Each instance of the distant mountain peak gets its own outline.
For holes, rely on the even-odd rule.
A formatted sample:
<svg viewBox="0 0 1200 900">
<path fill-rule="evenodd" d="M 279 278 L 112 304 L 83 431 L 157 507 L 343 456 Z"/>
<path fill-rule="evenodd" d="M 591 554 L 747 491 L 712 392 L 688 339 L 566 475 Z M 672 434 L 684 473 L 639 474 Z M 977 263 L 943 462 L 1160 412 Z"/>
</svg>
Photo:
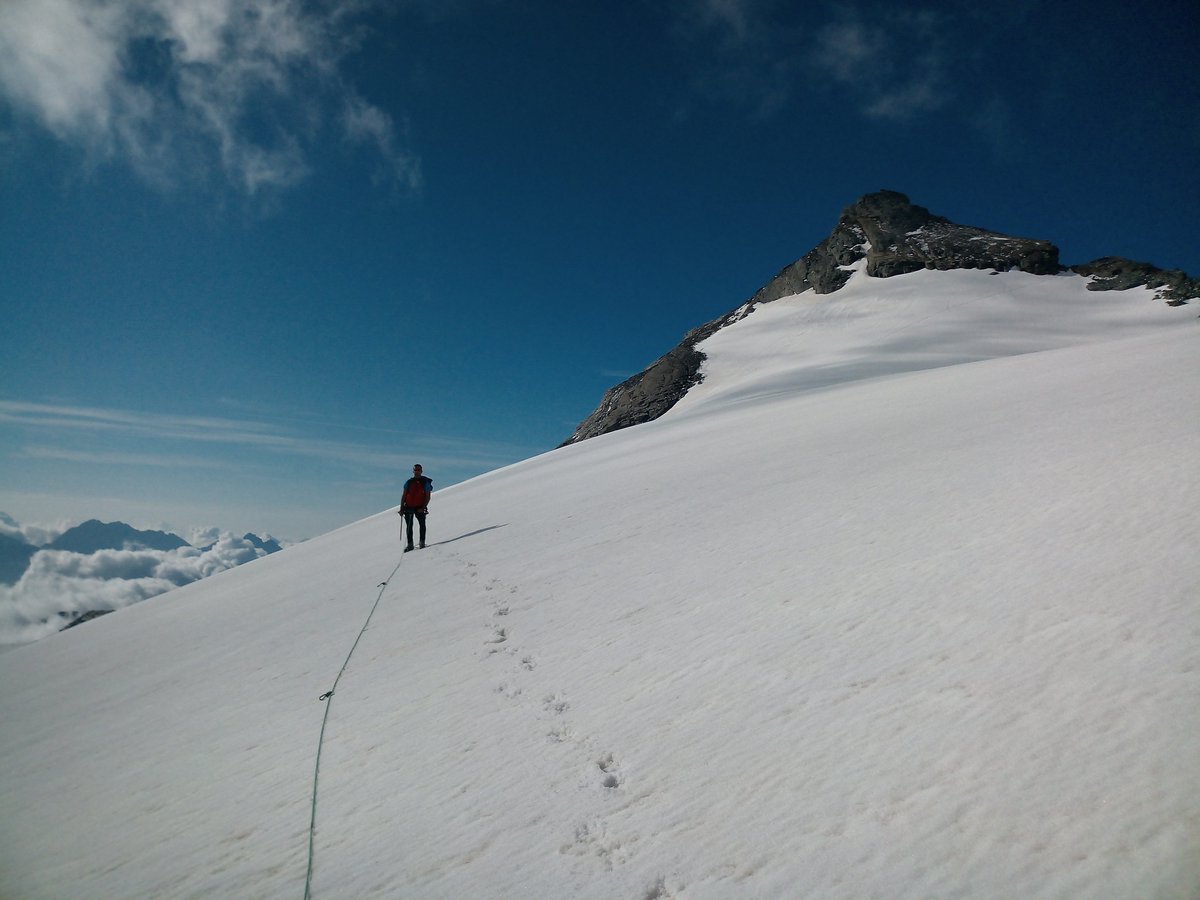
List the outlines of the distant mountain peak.
<svg viewBox="0 0 1200 900">
<path fill-rule="evenodd" d="M 15 584 L 26 570 L 33 556 L 39 549 L 16 537 L 0 533 L 0 585 L 8 585 Z"/>
<path fill-rule="evenodd" d="M 282 548 L 278 541 L 268 535 L 265 539 L 253 533 L 246 533 L 242 539 L 248 542 L 257 549 L 262 549 L 268 554 L 279 552 Z"/>
<path fill-rule="evenodd" d="M 745 302 L 729 312 L 687 333 L 678 345 L 641 372 L 607 390 L 600 403 L 563 445 L 656 419 L 676 404 L 702 377 L 700 370 L 705 357 L 696 347 L 702 341 L 748 314 L 754 306 L 811 290 L 820 295 L 835 292 L 851 278 L 853 266 L 865 260 L 865 273 L 872 277 L 885 278 L 921 270 L 984 269 L 996 271 L 1017 270 L 1037 275 L 1052 275 L 1063 271 L 1057 246 L 1046 240 L 1011 236 L 973 226 L 959 225 L 911 202 L 903 192 L 882 190 L 864 196 L 843 210 L 831 234 L 801 258 L 787 266 Z M 1158 290 L 1156 296 L 1174 306 L 1200 297 L 1200 281 L 1178 270 L 1164 271 L 1152 265 L 1114 257 L 1107 257 L 1071 268 L 1073 272 L 1092 277 L 1089 290 L 1121 290 L 1144 285 Z"/>
<path fill-rule="evenodd" d="M 188 542 L 174 534 L 160 531 L 142 531 L 121 522 L 105 523 L 93 518 L 66 531 L 48 545 L 48 549 L 64 550 L 85 554 L 90 554 L 102 550 L 147 549 L 166 551 L 188 546 Z"/>
<path fill-rule="evenodd" d="M 1058 248 L 1048 241 L 1014 237 L 972 226 L 958 225 L 911 202 L 906 195 L 888 189 L 866 195 L 844 209 L 830 236 L 798 260 L 786 267 L 751 298 L 750 303 L 768 302 L 812 289 L 819 294 L 835 292 L 851 277 L 847 267 L 866 259 L 866 273 L 873 277 L 889 277 L 923 269 L 990 269 L 1000 271 L 1016 269 L 1034 274 L 1053 274 L 1060 270 Z"/>
</svg>

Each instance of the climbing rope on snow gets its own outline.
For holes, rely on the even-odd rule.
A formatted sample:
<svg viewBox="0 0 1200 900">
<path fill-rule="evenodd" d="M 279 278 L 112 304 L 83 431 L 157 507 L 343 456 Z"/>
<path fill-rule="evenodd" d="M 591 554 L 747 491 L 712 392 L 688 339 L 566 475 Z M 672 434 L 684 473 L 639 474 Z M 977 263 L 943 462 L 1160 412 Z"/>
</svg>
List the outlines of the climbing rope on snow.
<svg viewBox="0 0 1200 900">
<path fill-rule="evenodd" d="M 379 584 L 379 593 L 329 691 L 322 694 L 317 700 L 326 703 L 319 736 L 314 771 L 308 849 L 307 871 L 304 895 L 305 900 L 309 900 L 311 893 L 311 886 L 313 870 L 317 793 L 321 752 L 325 730 L 333 697 L 336 691 L 338 683 L 345 671 L 382 598 L 385 589 L 400 567 L 400 561 L 386 580 Z"/>
</svg>

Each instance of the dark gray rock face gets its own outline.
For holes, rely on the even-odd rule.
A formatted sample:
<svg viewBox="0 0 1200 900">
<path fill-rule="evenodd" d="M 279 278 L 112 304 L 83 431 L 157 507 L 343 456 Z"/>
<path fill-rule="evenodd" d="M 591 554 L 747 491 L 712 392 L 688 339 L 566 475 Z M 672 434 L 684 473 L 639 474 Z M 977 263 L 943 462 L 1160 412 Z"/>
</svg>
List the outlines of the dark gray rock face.
<svg viewBox="0 0 1200 900">
<path fill-rule="evenodd" d="M 1048 241 L 1008 236 L 972 226 L 961 226 L 911 203 L 902 193 L 886 190 L 864 196 L 844 210 L 830 235 L 800 259 L 788 265 L 740 307 L 686 334 L 680 344 L 640 373 L 608 390 L 598 407 L 563 445 L 659 418 L 702 379 L 703 355 L 695 346 L 723 327 L 753 312 L 756 305 L 811 290 L 818 294 L 832 293 L 842 287 L 851 276 L 850 266 L 864 260 L 868 276 L 885 278 L 925 269 L 965 269 L 1016 270 L 1039 275 L 1060 273 L 1059 249 Z M 1200 296 L 1200 281 L 1187 279 L 1183 272 L 1164 272 L 1148 265 L 1107 258 L 1073 270 L 1094 277 L 1091 289 L 1122 289 L 1142 284 L 1163 288 L 1161 296 L 1173 303 Z"/>
<path fill-rule="evenodd" d="M 1200 279 L 1189 278 L 1182 270 L 1162 270 L 1148 263 L 1138 262 L 1118 257 L 1104 257 L 1088 263 L 1072 266 L 1071 270 L 1079 274 L 1092 277 L 1088 290 L 1124 290 L 1144 286 L 1157 290 L 1155 298 L 1167 300 L 1168 305 L 1178 306 L 1194 299 L 1200 299 Z"/>
<path fill-rule="evenodd" d="M 580 424 L 572 435 L 562 446 L 658 418 L 673 406 L 699 379 L 699 368 L 705 357 L 685 341 L 646 369 L 606 391 L 598 408 Z"/>
<path fill-rule="evenodd" d="M 753 304 L 771 301 L 811 289 L 820 295 L 838 290 L 851 276 L 845 268 L 865 258 L 867 275 L 884 278 L 924 269 L 942 270 L 972 268 L 1006 271 L 1016 269 L 1034 274 L 1052 274 L 1060 270 L 1057 247 L 1047 241 L 1007 236 L 974 227 L 957 225 L 911 203 L 905 195 L 892 191 L 882 191 L 862 197 L 844 210 L 831 235 L 802 258 L 788 266 L 749 300 Z"/>
<path fill-rule="evenodd" d="M 71 620 L 58 630 L 63 631 L 75 627 L 91 620 L 110 613 L 115 610 L 91 610 L 81 614 L 63 613 L 58 614 L 60 618 L 67 619 Z"/>
<path fill-rule="evenodd" d="M 957 225 L 942 217 L 933 215 L 925 208 L 911 204 L 902 193 L 882 191 L 862 198 L 843 213 L 839 228 L 849 220 L 863 229 L 870 244 L 867 254 L 867 274 L 876 277 L 887 277 L 923 269 L 990 269 L 1000 271 L 1015 269 L 1033 274 L 1053 274 L 1059 271 L 1058 249 L 1048 241 L 1013 237 L 970 226 Z"/>
<path fill-rule="evenodd" d="M 683 397 L 690 388 L 700 381 L 699 369 L 705 357 L 694 346 L 739 317 L 745 309 L 739 308 L 688 333 L 678 345 L 646 369 L 606 391 L 598 408 L 580 424 L 574 433 L 562 446 L 658 418 Z"/>
</svg>

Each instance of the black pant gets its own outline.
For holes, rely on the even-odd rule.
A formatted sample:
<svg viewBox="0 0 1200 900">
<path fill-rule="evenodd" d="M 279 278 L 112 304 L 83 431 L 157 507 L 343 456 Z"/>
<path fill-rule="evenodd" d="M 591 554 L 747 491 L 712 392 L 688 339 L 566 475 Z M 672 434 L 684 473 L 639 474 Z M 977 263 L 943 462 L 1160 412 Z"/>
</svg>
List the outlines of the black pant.
<svg viewBox="0 0 1200 900">
<path fill-rule="evenodd" d="M 420 544 L 423 548 L 426 542 L 426 511 L 422 509 L 404 508 L 402 511 L 407 530 L 407 547 L 413 547 L 413 523 L 414 515 L 419 525 Z"/>
</svg>

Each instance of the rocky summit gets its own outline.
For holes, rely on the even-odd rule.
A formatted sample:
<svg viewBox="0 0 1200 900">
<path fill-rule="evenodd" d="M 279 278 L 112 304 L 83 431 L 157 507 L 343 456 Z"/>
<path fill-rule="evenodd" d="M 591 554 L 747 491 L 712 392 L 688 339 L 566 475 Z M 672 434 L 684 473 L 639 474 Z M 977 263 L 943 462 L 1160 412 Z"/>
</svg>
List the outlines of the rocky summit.
<svg viewBox="0 0 1200 900">
<path fill-rule="evenodd" d="M 1057 247 L 1047 241 L 1013 237 L 970 226 L 957 225 L 910 202 L 904 194 L 887 190 L 865 196 L 844 210 L 830 236 L 803 257 L 788 266 L 752 297 L 750 303 L 767 302 L 811 289 L 820 294 L 835 292 L 851 277 L 847 267 L 865 258 L 867 274 L 874 277 L 889 277 L 923 269 L 981 268 L 1003 271 L 1017 269 L 1035 274 L 1051 274 L 1059 270 Z"/>
<path fill-rule="evenodd" d="M 705 356 L 696 346 L 719 330 L 753 311 L 754 306 L 811 290 L 820 295 L 835 292 L 850 279 L 853 265 L 864 260 L 867 276 L 885 278 L 921 270 L 984 269 L 999 271 L 1017 270 L 1037 275 L 1053 275 L 1066 270 L 1059 262 L 1059 249 L 1050 241 L 1005 235 L 977 227 L 956 224 L 913 203 L 902 193 L 884 190 L 864 196 L 844 210 L 829 236 L 802 257 L 786 267 L 737 308 L 687 333 L 681 342 L 641 372 L 607 390 L 597 408 L 577 428 L 563 446 L 660 417 L 702 379 L 701 367 Z M 1176 305 L 1200 297 L 1200 281 L 1178 270 L 1164 271 L 1154 266 L 1117 257 L 1108 257 L 1071 267 L 1071 271 L 1093 278 L 1089 290 L 1122 290 L 1144 285 L 1158 290 L 1156 296 Z"/>
</svg>

